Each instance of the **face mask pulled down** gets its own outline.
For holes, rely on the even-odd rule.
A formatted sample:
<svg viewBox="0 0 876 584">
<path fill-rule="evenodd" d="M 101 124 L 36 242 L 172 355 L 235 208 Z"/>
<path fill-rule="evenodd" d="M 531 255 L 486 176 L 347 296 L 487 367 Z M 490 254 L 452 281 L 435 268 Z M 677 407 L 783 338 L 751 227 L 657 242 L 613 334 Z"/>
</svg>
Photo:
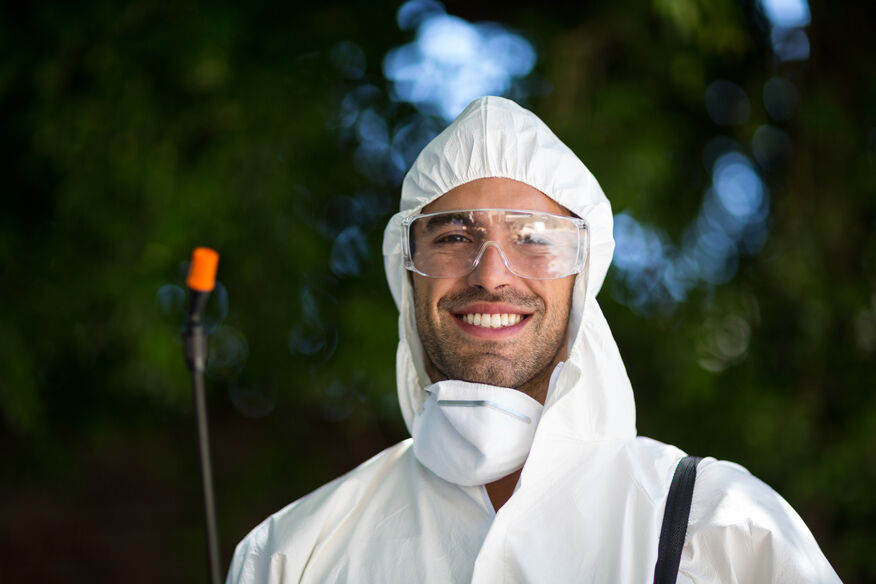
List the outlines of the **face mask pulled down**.
<svg viewBox="0 0 876 584">
<path fill-rule="evenodd" d="M 543 407 L 538 401 L 515 389 L 454 380 L 445 380 L 424 388 L 429 394 L 422 411 L 415 417 L 412 431 L 414 452 L 420 462 L 441 478 L 462 486 L 479 486 L 498 480 L 521 468 L 528 456 Z"/>
</svg>

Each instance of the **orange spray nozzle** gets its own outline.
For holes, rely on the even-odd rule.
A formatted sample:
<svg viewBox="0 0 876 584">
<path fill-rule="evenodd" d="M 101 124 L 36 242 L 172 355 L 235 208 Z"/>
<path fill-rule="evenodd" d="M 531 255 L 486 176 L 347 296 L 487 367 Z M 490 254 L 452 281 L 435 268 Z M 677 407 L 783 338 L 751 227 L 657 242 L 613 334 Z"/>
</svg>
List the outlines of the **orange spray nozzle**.
<svg viewBox="0 0 876 584">
<path fill-rule="evenodd" d="M 193 252 L 189 272 L 186 282 L 188 287 L 199 292 L 208 292 L 212 291 L 215 285 L 215 279 L 219 258 L 219 254 L 212 249 L 205 247 L 197 247 Z"/>
</svg>

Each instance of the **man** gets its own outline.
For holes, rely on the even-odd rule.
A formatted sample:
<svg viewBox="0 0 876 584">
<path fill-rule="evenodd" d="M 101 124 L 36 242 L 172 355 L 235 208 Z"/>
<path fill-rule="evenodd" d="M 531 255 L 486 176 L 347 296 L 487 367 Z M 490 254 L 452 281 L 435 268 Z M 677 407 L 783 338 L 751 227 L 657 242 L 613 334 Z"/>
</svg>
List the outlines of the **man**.
<svg viewBox="0 0 876 584">
<path fill-rule="evenodd" d="M 403 182 L 400 212 L 389 221 L 384 240 L 386 274 L 400 312 L 397 378 L 401 410 L 413 436 L 268 518 L 237 546 L 228 582 L 396 582 L 400 583 L 449 582 L 652 582 L 661 526 L 672 476 L 683 451 L 636 435 L 632 390 L 615 343 L 595 297 L 607 272 L 613 249 L 611 207 L 593 176 L 536 116 L 507 100 L 490 96 L 475 101 L 421 153 Z M 802 520 L 781 497 L 738 465 L 706 458 L 699 467 L 678 576 L 680 582 L 839 582 Z"/>
</svg>

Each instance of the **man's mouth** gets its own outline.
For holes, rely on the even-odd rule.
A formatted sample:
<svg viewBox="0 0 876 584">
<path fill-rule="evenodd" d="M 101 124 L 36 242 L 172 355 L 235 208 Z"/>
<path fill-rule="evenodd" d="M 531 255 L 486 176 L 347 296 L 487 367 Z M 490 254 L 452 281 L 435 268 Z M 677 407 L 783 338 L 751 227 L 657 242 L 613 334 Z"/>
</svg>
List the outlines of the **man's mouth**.
<svg viewBox="0 0 876 584">
<path fill-rule="evenodd" d="M 514 313 L 503 313 L 499 314 L 495 313 L 470 313 L 457 315 L 462 321 L 475 326 L 485 328 L 502 328 L 517 325 L 526 317 L 526 315 Z"/>
<path fill-rule="evenodd" d="M 532 314 L 523 311 L 509 303 L 490 303 L 480 302 L 465 307 L 459 310 L 453 311 L 453 315 L 464 329 L 473 334 L 478 334 L 478 330 L 492 338 L 501 331 L 511 333 L 525 326 L 525 322 Z"/>
</svg>

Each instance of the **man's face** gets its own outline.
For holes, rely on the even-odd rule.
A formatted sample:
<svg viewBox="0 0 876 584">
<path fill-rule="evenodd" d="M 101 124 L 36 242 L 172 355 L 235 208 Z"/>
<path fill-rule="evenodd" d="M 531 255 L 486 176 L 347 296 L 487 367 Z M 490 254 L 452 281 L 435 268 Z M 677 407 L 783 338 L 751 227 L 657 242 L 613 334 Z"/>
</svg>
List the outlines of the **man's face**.
<svg viewBox="0 0 876 584">
<path fill-rule="evenodd" d="M 456 278 L 432 278 L 411 273 L 418 331 L 426 354 L 426 368 L 432 380 L 455 379 L 519 389 L 543 403 L 550 375 L 556 364 L 566 358 L 569 314 L 575 275 L 549 280 L 536 280 L 518 277 L 506 268 L 497 249 L 488 245 L 479 263 L 469 275 Z M 470 182 L 453 189 L 425 207 L 423 213 L 462 209 L 501 208 L 547 212 L 559 215 L 569 215 L 567 210 L 537 190 L 523 183 L 503 178 L 486 178 Z M 475 319 L 470 314 L 493 315 L 510 315 L 510 325 L 497 328 L 479 326 L 465 321 Z"/>
</svg>

